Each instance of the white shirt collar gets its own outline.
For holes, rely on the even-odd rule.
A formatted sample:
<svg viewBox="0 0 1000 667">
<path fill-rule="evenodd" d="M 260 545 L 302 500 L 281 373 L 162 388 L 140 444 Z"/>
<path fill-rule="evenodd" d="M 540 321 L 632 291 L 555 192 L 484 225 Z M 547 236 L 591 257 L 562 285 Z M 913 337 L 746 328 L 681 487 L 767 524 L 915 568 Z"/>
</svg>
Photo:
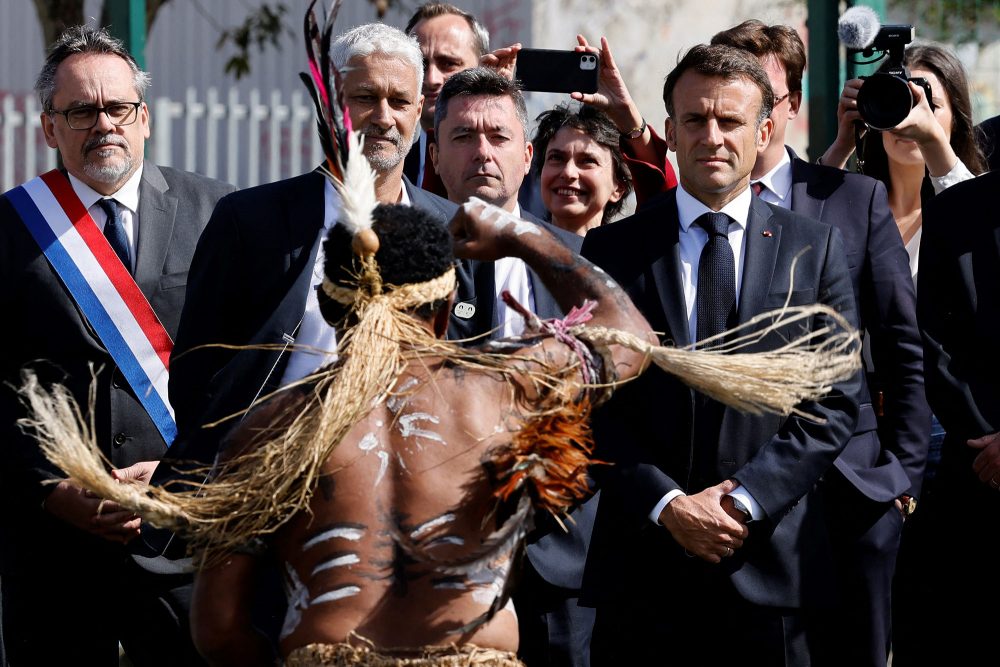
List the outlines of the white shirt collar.
<svg viewBox="0 0 1000 667">
<path fill-rule="evenodd" d="M 705 213 L 714 211 L 685 191 L 681 184 L 677 184 L 676 197 L 680 225 L 683 232 L 687 232 L 696 219 Z M 749 213 L 752 197 L 750 189 L 746 187 L 738 196 L 729 202 L 719 211 L 728 215 L 739 225 L 745 229 Z"/>
<path fill-rule="evenodd" d="M 107 197 L 114 198 L 120 204 L 137 214 L 139 199 L 139 189 L 143 168 L 141 162 L 139 167 L 120 189 Z M 72 174 L 68 173 L 72 188 L 86 208 L 90 209 L 97 201 L 105 196 L 94 190 Z"/>
<path fill-rule="evenodd" d="M 779 201 L 771 203 L 783 203 L 790 193 L 792 185 L 792 174 L 791 161 L 787 149 L 781 151 L 781 158 L 778 164 L 760 178 L 754 180 L 763 184 Z"/>
</svg>

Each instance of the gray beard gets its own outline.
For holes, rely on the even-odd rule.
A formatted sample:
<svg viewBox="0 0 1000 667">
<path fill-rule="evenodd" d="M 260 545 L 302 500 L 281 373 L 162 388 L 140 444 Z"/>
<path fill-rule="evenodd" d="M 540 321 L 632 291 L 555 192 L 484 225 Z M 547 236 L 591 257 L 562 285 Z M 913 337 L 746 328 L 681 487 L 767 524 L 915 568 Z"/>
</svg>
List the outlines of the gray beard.
<svg viewBox="0 0 1000 667">
<path fill-rule="evenodd" d="M 107 163 L 97 164 L 87 161 L 84 162 L 83 169 L 84 173 L 90 178 L 97 182 L 113 185 L 123 181 L 134 171 L 135 163 L 131 155 L 127 155 L 123 159 L 116 163 L 110 164 Z"/>
</svg>

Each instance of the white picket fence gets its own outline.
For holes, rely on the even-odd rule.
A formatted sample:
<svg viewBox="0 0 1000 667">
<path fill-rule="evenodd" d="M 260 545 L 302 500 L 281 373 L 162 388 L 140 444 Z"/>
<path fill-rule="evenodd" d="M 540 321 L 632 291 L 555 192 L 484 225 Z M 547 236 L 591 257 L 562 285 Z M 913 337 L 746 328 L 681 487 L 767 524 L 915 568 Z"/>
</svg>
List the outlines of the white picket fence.
<svg viewBox="0 0 1000 667">
<path fill-rule="evenodd" d="M 151 137 L 146 148 L 146 156 L 157 164 L 197 172 L 243 187 L 274 181 L 306 172 L 320 163 L 322 152 L 315 127 L 313 105 L 304 92 L 294 92 L 284 100 L 280 90 L 267 94 L 255 89 L 241 97 L 237 87 L 224 92 L 211 87 L 202 93 L 189 87 L 183 101 L 157 97 L 150 104 Z M 56 166 L 56 151 L 47 147 L 41 128 L 39 103 L 33 95 L 17 96 L 0 94 L 0 192 L 4 192 L 34 176 Z"/>
</svg>

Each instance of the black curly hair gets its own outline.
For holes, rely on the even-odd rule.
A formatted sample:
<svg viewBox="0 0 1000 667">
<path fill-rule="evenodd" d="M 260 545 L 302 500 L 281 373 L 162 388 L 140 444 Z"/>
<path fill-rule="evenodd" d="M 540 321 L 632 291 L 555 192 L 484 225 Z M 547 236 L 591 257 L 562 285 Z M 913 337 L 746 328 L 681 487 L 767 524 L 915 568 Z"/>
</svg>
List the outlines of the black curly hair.
<svg viewBox="0 0 1000 667">
<path fill-rule="evenodd" d="M 406 205 L 383 205 L 374 208 L 372 229 L 378 236 L 380 244 L 375 256 L 385 286 L 396 286 L 424 282 L 439 276 L 455 263 L 450 234 L 445 224 L 421 209 Z M 324 275 L 335 284 L 350 284 L 360 268 L 352 248 L 352 237 L 344 226 L 338 224 L 330 229 L 324 242 Z M 339 322 L 346 313 L 346 309 L 320 292 L 321 309 L 328 322 Z M 445 302 L 439 301 L 419 307 L 413 314 L 423 319 L 429 319 Z"/>
</svg>

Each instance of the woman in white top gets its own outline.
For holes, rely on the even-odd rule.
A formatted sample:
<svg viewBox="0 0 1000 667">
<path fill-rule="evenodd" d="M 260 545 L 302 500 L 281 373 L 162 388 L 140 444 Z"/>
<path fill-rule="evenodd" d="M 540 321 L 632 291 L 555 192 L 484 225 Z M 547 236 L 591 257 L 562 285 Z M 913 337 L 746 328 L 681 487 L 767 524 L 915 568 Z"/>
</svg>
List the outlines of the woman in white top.
<svg viewBox="0 0 1000 667">
<path fill-rule="evenodd" d="M 865 173 L 886 183 L 890 206 L 910 258 L 911 273 L 916 284 L 923 200 L 958 182 L 969 179 L 985 171 L 985 163 L 975 135 L 967 76 L 961 64 L 951 51 L 941 45 L 925 43 L 910 46 L 905 53 L 904 62 L 912 77 L 922 77 L 931 84 L 930 101 L 922 87 L 914 83 L 908 84 L 915 103 L 909 115 L 893 129 L 884 131 L 868 130 L 859 159 Z M 838 109 L 838 137 L 821 159 L 822 163 L 843 167 L 855 148 L 854 121 L 861 120 L 856 101 L 858 92 L 864 81 L 854 78 L 845 84 Z"/>
</svg>

